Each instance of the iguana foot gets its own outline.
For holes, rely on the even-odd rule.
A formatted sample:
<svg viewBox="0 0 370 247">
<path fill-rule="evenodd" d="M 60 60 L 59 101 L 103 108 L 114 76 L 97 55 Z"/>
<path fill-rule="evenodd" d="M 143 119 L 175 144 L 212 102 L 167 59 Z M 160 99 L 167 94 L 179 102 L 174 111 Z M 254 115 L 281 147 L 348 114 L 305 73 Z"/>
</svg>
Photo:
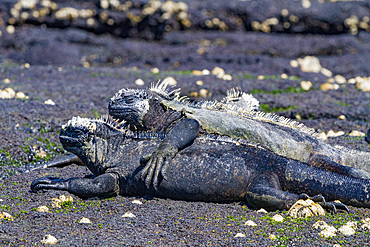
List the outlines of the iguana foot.
<svg viewBox="0 0 370 247">
<path fill-rule="evenodd" d="M 304 193 L 300 195 L 299 199 L 303 199 L 304 200 L 309 199 L 315 202 L 320 203 L 321 206 L 326 209 L 329 210 L 334 211 L 332 212 L 337 213 L 337 209 L 339 209 L 347 211 L 348 213 L 350 212 L 347 206 L 344 204 L 338 201 L 326 202 L 325 198 L 321 195 L 318 195 L 311 197 Z"/>
<path fill-rule="evenodd" d="M 43 177 L 33 181 L 31 184 L 31 190 L 32 192 L 36 192 L 40 190 L 47 189 L 63 190 L 67 190 L 68 185 L 66 180 L 58 179 L 60 178 L 50 177 Z"/>
<path fill-rule="evenodd" d="M 166 173 L 172 159 L 178 151 L 178 149 L 171 145 L 165 142 L 163 142 L 153 154 L 144 158 L 144 160 L 147 160 L 146 165 L 143 169 L 141 173 L 141 179 L 145 181 L 146 188 L 149 188 L 152 181 L 153 181 L 153 187 L 157 190 L 159 179 L 158 179 L 160 172 L 165 180 L 167 180 Z"/>
</svg>

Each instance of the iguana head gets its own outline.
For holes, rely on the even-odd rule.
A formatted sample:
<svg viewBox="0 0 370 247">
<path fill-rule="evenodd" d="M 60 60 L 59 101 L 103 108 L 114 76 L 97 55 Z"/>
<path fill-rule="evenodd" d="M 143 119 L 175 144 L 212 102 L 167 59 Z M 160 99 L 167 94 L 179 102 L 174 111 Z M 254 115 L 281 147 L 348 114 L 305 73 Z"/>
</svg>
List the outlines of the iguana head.
<svg viewBox="0 0 370 247">
<path fill-rule="evenodd" d="M 178 96 L 179 89 L 172 90 L 167 89 L 168 83 L 166 80 L 153 84 L 148 89 L 122 89 L 112 97 L 109 103 L 109 115 L 118 120 L 125 120 L 127 123 L 136 127 L 140 130 L 148 130 L 145 126 L 149 120 L 149 122 L 155 121 L 156 118 L 160 118 L 164 111 L 160 105 L 163 100 L 170 100 Z"/>
</svg>

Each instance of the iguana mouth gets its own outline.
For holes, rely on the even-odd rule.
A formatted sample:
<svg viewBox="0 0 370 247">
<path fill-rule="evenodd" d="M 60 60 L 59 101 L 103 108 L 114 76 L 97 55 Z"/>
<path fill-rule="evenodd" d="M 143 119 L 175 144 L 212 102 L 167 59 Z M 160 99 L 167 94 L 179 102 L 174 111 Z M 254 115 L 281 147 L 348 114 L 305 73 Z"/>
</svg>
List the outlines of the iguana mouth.
<svg viewBox="0 0 370 247">
<path fill-rule="evenodd" d="M 81 145 L 80 141 L 76 138 L 71 137 L 67 136 L 59 136 L 60 140 L 61 141 L 63 145 L 74 146 Z"/>
</svg>

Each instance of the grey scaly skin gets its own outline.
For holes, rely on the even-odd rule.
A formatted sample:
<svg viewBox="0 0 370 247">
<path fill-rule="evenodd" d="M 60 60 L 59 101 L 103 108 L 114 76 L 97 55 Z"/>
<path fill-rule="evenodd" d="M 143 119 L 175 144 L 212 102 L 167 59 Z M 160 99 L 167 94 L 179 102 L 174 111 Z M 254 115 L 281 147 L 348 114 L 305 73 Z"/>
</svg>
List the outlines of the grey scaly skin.
<svg viewBox="0 0 370 247">
<path fill-rule="evenodd" d="M 258 208 L 262 207 L 270 210 L 289 209 L 299 198 L 310 198 L 306 195 L 323 195 L 311 197 L 315 199 L 321 199 L 325 207 L 346 209 L 345 204 L 361 207 L 370 207 L 370 180 L 353 178 L 280 156 L 262 147 L 240 140 L 206 134 L 200 135 L 194 139 L 192 144 L 180 150 L 172 160 L 167 170 L 168 178 L 160 181 L 156 189 L 147 187 L 141 177 L 143 158 L 155 151 L 162 142 L 164 137 L 163 133 L 140 132 L 132 131 L 108 119 L 95 120 L 85 119 L 77 117 L 69 121 L 61 130 L 60 139 L 64 148 L 78 156 L 90 170 L 94 174 L 94 178 L 80 178 L 60 179 L 44 177 L 34 180 L 31 185 L 31 190 L 35 192 L 49 189 L 64 190 L 83 198 L 98 197 L 109 197 L 120 194 L 126 196 L 139 196 L 149 194 L 155 196 L 184 200 L 221 202 L 226 201 L 246 201 L 253 207 Z M 184 128 L 193 128 L 198 126 L 196 120 L 186 119 L 172 129 L 181 137 L 184 133 L 177 132 Z M 325 202 L 324 197 L 329 201 L 339 200 L 343 203 Z M 350 170 L 355 168 L 343 167 Z"/>
<path fill-rule="evenodd" d="M 258 111 L 258 101 L 252 96 L 235 90 L 228 93 L 228 97 L 220 102 L 214 101 L 205 101 L 197 103 L 190 103 L 179 96 L 179 89 L 171 91 L 167 89 L 167 83 L 164 81 L 152 86 L 148 89 L 121 89 L 109 102 L 109 114 L 117 119 L 126 120 L 134 128 L 152 131 L 167 131 L 175 125 L 187 118 L 197 120 L 202 129 L 210 133 L 248 140 L 249 142 L 258 144 L 279 155 L 324 168 L 331 171 L 339 172 L 338 164 L 363 169 L 347 175 L 360 178 L 370 178 L 370 153 L 356 151 L 343 148 L 333 147 L 318 139 L 317 134 L 314 130 L 284 117 Z M 145 169 L 154 170 L 159 174 L 156 170 L 160 169 L 163 176 L 166 176 L 166 169 L 169 164 L 165 160 L 173 158 L 177 151 L 171 147 L 177 146 L 175 138 L 172 142 L 164 141 L 160 148 L 153 153 Z M 143 176 L 149 182 L 152 178 Z M 153 177 L 154 184 L 159 178 Z M 167 116 L 177 116 L 177 118 L 171 118 Z M 232 103 L 234 98 L 237 103 Z M 164 161 L 165 165 L 160 164 Z"/>
</svg>

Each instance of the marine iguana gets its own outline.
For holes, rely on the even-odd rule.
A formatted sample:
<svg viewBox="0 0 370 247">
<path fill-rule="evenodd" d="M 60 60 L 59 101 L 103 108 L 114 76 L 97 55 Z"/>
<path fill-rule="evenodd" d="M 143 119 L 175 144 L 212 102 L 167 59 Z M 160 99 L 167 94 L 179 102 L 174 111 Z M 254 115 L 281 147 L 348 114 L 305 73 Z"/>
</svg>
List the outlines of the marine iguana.
<svg viewBox="0 0 370 247">
<path fill-rule="evenodd" d="M 179 96 L 179 89 L 171 90 L 167 88 L 167 81 L 155 83 L 149 89 L 122 89 L 112 97 L 109 103 L 109 114 L 117 119 L 124 120 L 131 124 L 131 128 L 153 131 L 168 131 L 184 119 L 188 118 L 195 119 L 201 125 L 202 129 L 210 133 L 245 139 L 249 142 L 258 144 L 279 155 L 335 171 L 337 166 L 332 162 L 357 168 L 370 172 L 370 153 L 351 150 L 344 148 L 333 147 L 318 139 L 315 130 L 287 118 L 270 113 L 265 113 L 257 110 L 258 102 L 254 97 L 237 90 L 231 91 L 223 101 L 204 101 L 192 103 Z M 165 177 L 167 167 L 177 151 L 175 147 L 177 139 L 172 138 L 172 143 L 165 139 L 153 153 L 143 172 L 143 176 L 148 186 L 153 181 L 153 185 L 156 186 L 159 172 Z M 231 99 L 233 94 L 237 101 L 244 102 L 243 107 L 229 103 L 227 99 Z M 350 174 L 354 177 L 370 178 L 367 173 Z"/>
<path fill-rule="evenodd" d="M 328 207 L 346 209 L 345 204 L 361 207 L 370 207 L 370 180 L 352 178 L 280 156 L 260 146 L 251 144 L 244 140 L 240 140 L 207 134 L 200 135 L 194 139 L 192 144 L 180 150 L 171 161 L 171 166 L 167 168 L 168 179 L 160 181 L 157 189 L 147 188 L 140 175 L 142 159 L 157 149 L 164 137 L 163 133 L 142 132 L 132 131 L 126 127 L 121 126 L 108 118 L 96 120 L 74 117 L 67 124 L 63 126 L 60 135 L 60 141 L 65 149 L 77 155 L 94 174 L 95 178 L 77 178 L 63 179 L 44 177 L 34 180 L 31 184 L 31 190 L 35 192 L 48 189 L 65 190 L 82 198 L 101 197 L 110 197 L 116 195 L 150 195 L 175 199 L 198 201 L 212 201 L 216 202 L 245 200 L 254 208 L 262 207 L 269 210 L 287 209 L 296 201 L 301 198 L 310 198 L 307 194 L 316 195 L 312 199 L 340 200 L 342 203 L 335 202 L 323 203 Z M 181 138 L 183 128 L 199 128 L 198 123 L 192 119 L 186 119 L 177 125 L 171 130 Z M 346 169 L 355 169 L 348 167 L 342 166 Z"/>
</svg>

